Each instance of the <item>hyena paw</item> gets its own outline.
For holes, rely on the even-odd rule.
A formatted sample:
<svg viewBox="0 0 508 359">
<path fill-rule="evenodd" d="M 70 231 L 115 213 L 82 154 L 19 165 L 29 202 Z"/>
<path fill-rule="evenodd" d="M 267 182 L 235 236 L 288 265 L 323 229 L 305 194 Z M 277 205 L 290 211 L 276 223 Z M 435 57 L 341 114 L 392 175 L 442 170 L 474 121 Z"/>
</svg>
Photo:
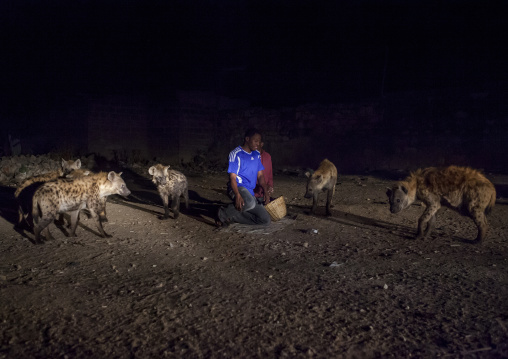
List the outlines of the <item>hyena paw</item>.
<svg viewBox="0 0 508 359">
<path fill-rule="evenodd" d="M 166 220 L 170 218 L 169 215 L 160 215 L 157 217 L 161 220 Z"/>
</svg>

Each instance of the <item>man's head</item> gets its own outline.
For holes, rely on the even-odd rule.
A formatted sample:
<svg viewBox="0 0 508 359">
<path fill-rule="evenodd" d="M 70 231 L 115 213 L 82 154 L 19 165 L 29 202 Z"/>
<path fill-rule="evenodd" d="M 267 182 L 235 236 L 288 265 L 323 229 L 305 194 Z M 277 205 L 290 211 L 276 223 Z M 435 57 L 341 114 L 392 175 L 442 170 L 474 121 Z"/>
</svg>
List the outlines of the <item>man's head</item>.
<svg viewBox="0 0 508 359">
<path fill-rule="evenodd" d="M 246 132 L 244 138 L 244 146 L 243 144 L 244 149 L 247 149 L 251 151 L 258 150 L 259 147 L 261 142 L 261 135 L 257 129 L 253 128 L 246 130 Z"/>
</svg>

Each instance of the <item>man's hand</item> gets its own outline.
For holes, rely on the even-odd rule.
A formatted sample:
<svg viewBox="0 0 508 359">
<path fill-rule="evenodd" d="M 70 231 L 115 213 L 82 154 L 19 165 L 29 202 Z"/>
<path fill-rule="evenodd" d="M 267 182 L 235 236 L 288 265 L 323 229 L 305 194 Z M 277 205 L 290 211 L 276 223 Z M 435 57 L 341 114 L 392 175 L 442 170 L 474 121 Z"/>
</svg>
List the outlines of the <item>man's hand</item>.
<svg viewBox="0 0 508 359">
<path fill-rule="evenodd" d="M 235 203 L 235 207 L 238 211 L 242 211 L 242 210 L 244 206 L 244 201 L 242 197 L 239 192 L 236 180 L 236 174 L 234 173 L 230 173 L 230 184 L 235 197 L 234 196 Z"/>
<path fill-rule="evenodd" d="M 238 211 L 242 211 L 242 210 L 244 206 L 244 201 L 241 195 L 236 195 L 235 198 L 235 207 Z"/>
<path fill-rule="evenodd" d="M 269 193 L 265 193 L 264 196 L 264 204 L 266 205 L 270 203 L 270 195 Z"/>
</svg>

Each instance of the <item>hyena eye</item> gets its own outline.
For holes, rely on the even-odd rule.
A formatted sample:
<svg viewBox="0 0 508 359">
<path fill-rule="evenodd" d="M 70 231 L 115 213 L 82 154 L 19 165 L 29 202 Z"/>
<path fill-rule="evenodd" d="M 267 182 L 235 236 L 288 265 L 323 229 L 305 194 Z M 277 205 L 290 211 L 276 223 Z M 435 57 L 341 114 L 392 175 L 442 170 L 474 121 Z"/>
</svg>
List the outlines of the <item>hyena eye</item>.
<svg viewBox="0 0 508 359">
<path fill-rule="evenodd" d="M 398 204 L 400 201 L 400 199 L 397 199 Z"/>
</svg>

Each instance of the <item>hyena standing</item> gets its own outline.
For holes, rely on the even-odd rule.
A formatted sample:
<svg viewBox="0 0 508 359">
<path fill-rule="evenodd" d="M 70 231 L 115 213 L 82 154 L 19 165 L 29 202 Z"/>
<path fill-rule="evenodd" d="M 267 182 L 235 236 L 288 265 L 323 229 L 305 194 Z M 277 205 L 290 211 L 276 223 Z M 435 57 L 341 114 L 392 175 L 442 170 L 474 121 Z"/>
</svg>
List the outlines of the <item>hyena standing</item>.
<svg viewBox="0 0 508 359">
<path fill-rule="evenodd" d="M 436 219 L 436 213 L 443 205 L 471 218 L 479 229 L 475 241 L 479 242 L 486 238 L 488 227 L 486 215 L 492 210 L 496 199 L 496 191 L 494 185 L 478 171 L 467 167 L 450 166 L 442 169 L 432 167 L 424 169 L 420 169 L 413 173 L 403 181 L 396 183 L 393 187 L 388 189 L 387 194 L 389 198 L 391 213 L 397 213 L 411 205 L 416 199 L 420 200 L 426 205 L 426 209 L 418 221 L 417 238 L 425 238 L 433 229 Z"/>
<path fill-rule="evenodd" d="M 40 242 L 40 234 L 44 229 L 46 239 L 53 239 L 48 226 L 54 219 L 58 213 L 62 213 L 69 212 L 71 219 L 71 227 L 70 236 L 76 236 L 75 233 L 78 222 L 80 210 L 86 208 L 88 209 L 98 228 L 102 237 L 111 237 L 104 230 L 98 214 L 100 213 L 103 206 L 108 195 L 117 194 L 127 197 L 130 193 L 121 175 L 112 171 L 108 173 L 103 172 L 75 179 L 76 180 L 60 179 L 45 183 L 34 193 L 33 201 L 32 214 L 35 222 L 34 231 L 36 242 Z"/>
<path fill-rule="evenodd" d="M 173 212 L 175 220 L 179 215 L 180 197 L 183 197 L 185 201 L 185 206 L 187 210 L 189 208 L 188 187 L 188 183 L 186 177 L 182 173 L 175 170 L 169 170 L 170 165 L 164 167 L 161 163 L 151 167 L 147 170 L 152 177 L 153 182 L 156 186 L 163 202 L 165 212 L 163 218 L 164 219 L 169 218 L 169 207 L 168 209 L 169 199 L 171 200 L 171 209 Z"/>
<path fill-rule="evenodd" d="M 14 195 L 18 203 L 18 210 L 19 216 L 17 226 L 21 226 L 22 221 L 31 212 L 32 206 L 32 199 L 35 192 L 43 183 L 55 180 L 59 178 L 75 178 L 88 175 L 91 171 L 81 169 L 81 162 L 79 159 L 75 161 L 62 159 L 61 165 L 61 169 L 54 171 L 48 172 L 44 174 L 31 177 L 23 181 L 17 188 Z M 63 215 L 61 215 L 59 221 L 63 223 Z"/>
<path fill-rule="evenodd" d="M 311 211 L 311 214 L 315 214 L 318 200 L 318 196 L 320 192 L 327 192 L 326 211 L 326 215 L 330 217 L 331 213 L 330 208 L 337 180 L 337 170 L 334 164 L 326 158 L 320 164 L 317 170 L 312 175 L 308 172 L 304 173 L 308 178 L 305 196 L 303 197 L 308 198 L 313 198 L 313 203 Z"/>
</svg>

